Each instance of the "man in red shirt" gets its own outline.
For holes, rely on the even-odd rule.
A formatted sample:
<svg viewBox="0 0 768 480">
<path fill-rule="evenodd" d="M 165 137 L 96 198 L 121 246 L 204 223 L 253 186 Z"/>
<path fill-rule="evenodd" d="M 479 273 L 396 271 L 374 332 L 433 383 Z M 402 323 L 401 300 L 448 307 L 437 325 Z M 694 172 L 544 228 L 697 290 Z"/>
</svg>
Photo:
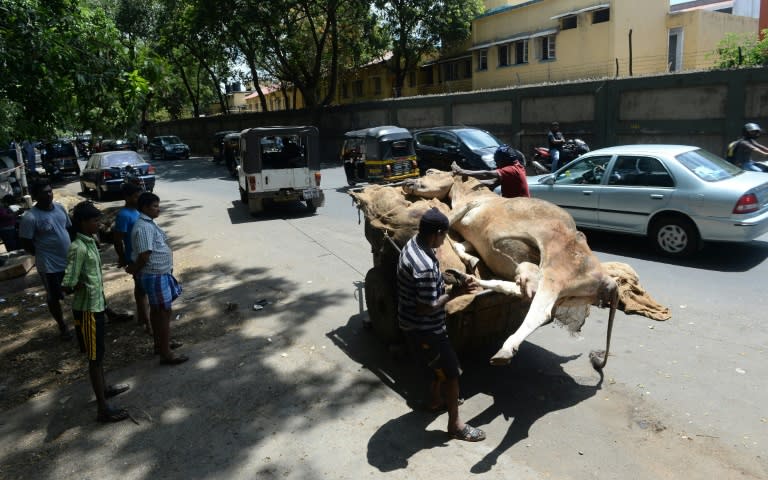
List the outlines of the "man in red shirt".
<svg viewBox="0 0 768 480">
<path fill-rule="evenodd" d="M 507 145 L 503 145 L 498 148 L 494 154 L 494 159 L 498 168 L 494 170 L 485 170 L 473 171 L 462 169 L 454 162 L 451 167 L 454 174 L 476 178 L 482 183 L 493 189 L 501 184 L 501 193 L 504 198 L 525 197 L 530 197 L 524 166 L 525 162 L 525 157 L 521 152 Z"/>
</svg>

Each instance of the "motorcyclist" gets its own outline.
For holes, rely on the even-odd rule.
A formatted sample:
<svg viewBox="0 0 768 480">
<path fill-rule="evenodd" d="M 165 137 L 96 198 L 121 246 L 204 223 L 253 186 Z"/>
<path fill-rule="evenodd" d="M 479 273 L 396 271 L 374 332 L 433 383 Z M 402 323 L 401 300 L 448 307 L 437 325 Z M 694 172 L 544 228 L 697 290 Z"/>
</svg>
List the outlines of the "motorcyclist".
<svg viewBox="0 0 768 480">
<path fill-rule="evenodd" d="M 742 137 L 730 143 L 726 153 L 726 159 L 735 165 L 745 170 L 756 171 L 767 171 L 751 159 L 753 152 L 760 154 L 764 157 L 768 157 L 768 147 L 762 145 L 755 140 L 760 136 L 762 129 L 755 123 L 748 123 L 743 126 L 742 133 Z"/>
<path fill-rule="evenodd" d="M 563 135 L 560 131 L 558 122 L 552 122 L 548 136 L 548 142 L 551 164 L 550 172 L 555 172 L 559 166 L 559 162 L 562 149 L 566 141 Z"/>
</svg>

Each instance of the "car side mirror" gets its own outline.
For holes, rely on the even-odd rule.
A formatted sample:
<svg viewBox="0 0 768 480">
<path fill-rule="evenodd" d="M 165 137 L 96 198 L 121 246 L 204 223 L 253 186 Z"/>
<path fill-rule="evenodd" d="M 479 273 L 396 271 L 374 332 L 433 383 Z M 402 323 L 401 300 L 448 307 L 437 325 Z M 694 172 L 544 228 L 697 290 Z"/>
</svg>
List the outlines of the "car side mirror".
<svg viewBox="0 0 768 480">
<path fill-rule="evenodd" d="M 539 183 L 547 185 L 553 185 L 555 182 L 555 176 L 553 175 L 546 175 L 539 180 Z"/>
</svg>

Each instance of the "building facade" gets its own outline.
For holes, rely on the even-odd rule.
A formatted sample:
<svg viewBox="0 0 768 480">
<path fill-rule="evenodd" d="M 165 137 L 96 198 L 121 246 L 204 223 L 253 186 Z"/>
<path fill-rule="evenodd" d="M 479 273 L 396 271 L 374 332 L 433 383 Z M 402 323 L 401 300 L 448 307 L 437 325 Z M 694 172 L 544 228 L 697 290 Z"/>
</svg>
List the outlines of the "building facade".
<svg viewBox="0 0 768 480">
<path fill-rule="evenodd" d="M 469 49 L 473 56 L 473 89 L 499 88 L 519 85 L 621 76 L 634 76 L 711 67 L 716 59 L 714 53 L 718 43 L 727 33 L 757 33 L 757 19 L 701 9 L 671 13 L 668 0 L 538 0 L 520 1 L 487 0 L 485 12 L 472 23 L 472 44 Z"/>
</svg>

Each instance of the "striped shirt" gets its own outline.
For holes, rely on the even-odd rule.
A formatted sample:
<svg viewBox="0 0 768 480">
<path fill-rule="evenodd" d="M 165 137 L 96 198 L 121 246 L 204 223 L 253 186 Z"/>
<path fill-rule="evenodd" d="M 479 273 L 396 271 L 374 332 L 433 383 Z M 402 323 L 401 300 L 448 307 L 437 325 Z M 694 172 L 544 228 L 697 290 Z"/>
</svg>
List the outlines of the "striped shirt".
<svg viewBox="0 0 768 480">
<path fill-rule="evenodd" d="M 142 213 L 136 221 L 131 232 L 131 241 L 133 249 L 131 261 L 135 262 L 140 254 L 149 251 L 151 252 L 148 261 L 142 269 L 140 273 L 145 274 L 166 274 L 172 272 L 173 264 L 173 257 L 171 249 L 167 242 L 166 234 L 156 224 L 153 219 Z"/>
<path fill-rule="evenodd" d="M 416 312 L 417 304 L 433 304 L 439 297 L 445 293 L 445 286 L 437 258 L 431 248 L 424 249 L 418 243 L 416 235 L 405 245 L 400 254 L 397 271 L 398 289 L 398 314 L 400 329 L 408 330 L 445 331 L 445 309 L 440 309 L 431 314 L 421 315 Z"/>
<path fill-rule="evenodd" d="M 61 286 L 73 288 L 80 282 L 83 286 L 74 291 L 72 306 L 75 311 L 101 312 L 105 310 L 105 303 L 102 278 L 102 264 L 96 241 L 90 236 L 78 233 L 76 239 L 71 243 L 67 255 L 67 264 Z"/>
</svg>

